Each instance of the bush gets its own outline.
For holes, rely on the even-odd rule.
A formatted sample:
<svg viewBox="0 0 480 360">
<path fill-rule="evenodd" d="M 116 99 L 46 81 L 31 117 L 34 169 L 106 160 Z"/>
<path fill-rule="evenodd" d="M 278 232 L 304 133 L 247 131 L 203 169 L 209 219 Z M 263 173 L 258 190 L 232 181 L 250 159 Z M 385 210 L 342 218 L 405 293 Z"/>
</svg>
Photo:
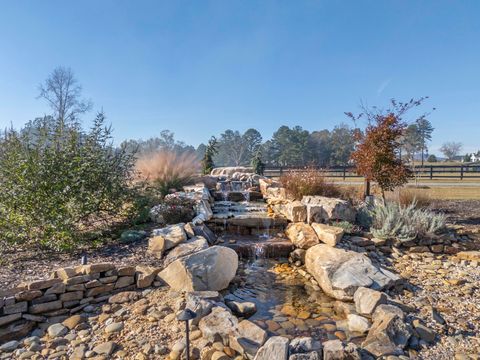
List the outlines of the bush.
<svg viewBox="0 0 480 360">
<path fill-rule="evenodd" d="M 408 206 L 402 206 L 395 202 L 386 202 L 385 204 L 381 203 L 376 204 L 370 208 L 364 208 L 360 210 L 360 216 L 365 223 L 370 223 L 370 230 L 375 237 L 382 239 L 397 239 L 403 242 L 434 235 L 445 227 L 446 216 L 442 214 L 437 214 L 429 210 L 416 208 L 416 204 L 413 203 Z"/>
<path fill-rule="evenodd" d="M 12 129 L 6 131 L 0 142 L 0 220 L 0 241 L 16 244 L 27 243 L 57 249 L 73 248 L 77 240 L 88 238 L 88 232 L 98 228 L 100 224 L 117 220 L 124 215 L 125 206 L 131 199 L 132 194 L 129 187 L 133 172 L 133 156 L 120 149 L 114 148 L 111 142 L 111 129 L 104 126 L 105 120 L 104 114 L 99 112 L 90 131 L 85 133 L 77 124 L 70 124 L 48 117 L 37 119 L 19 132 Z"/>
<path fill-rule="evenodd" d="M 165 224 L 173 224 L 190 222 L 195 215 L 195 209 L 194 211 L 195 201 L 192 199 L 177 196 L 173 194 L 169 194 L 171 195 L 167 195 L 161 203 L 153 208 L 152 211 L 155 215 L 156 221 Z"/>
<path fill-rule="evenodd" d="M 178 154 L 170 151 L 162 150 L 157 152 L 144 155 L 137 160 L 136 165 L 139 180 L 144 180 L 151 186 L 160 192 L 161 195 L 164 196 L 176 190 L 180 190 L 191 182 L 193 178 L 198 171 L 199 167 L 195 154 L 189 153 Z"/>
<path fill-rule="evenodd" d="M 340 197 L 342 193 L 340 189 L 335 185 L 333 183 L 327 182 L 325 177 L 321 171 L 314 169 L 307 169 L 300 171 L 290 171 L 280 177 L 281 185 L 285 188 L 287 196 L 296 200 L 300 200 L 304 197 L 302 196 L 315 195 L 330 197 Z"/>
</svg>

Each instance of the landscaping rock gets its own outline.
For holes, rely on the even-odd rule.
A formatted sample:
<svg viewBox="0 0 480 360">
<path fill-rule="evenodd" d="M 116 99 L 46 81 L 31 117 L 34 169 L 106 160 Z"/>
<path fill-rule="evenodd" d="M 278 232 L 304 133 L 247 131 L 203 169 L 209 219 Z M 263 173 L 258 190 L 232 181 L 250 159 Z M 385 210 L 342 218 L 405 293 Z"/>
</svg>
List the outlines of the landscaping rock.
<svg viewBox="0 0 480 360">
<path fill-rule="evenodd" d="M 207 240 L 201 236 L 197 236 L 199 237 L 194 237 L 187 242 L 179 245 L 170 251 L 164 260 L 164 266 L 167 266 L 174 261 L 180 258 L 197 252 L 205 249 L 209 247 Z"/>
<path fill-rule="evenodd" d="M 372 315 L 372 322 L 376 322 L 383 318 L 387 316 L 397 316 L 404 321 L 405 315 L 402 310 L 398 307 L 393 305 L 387 304 L 382 304 L 377 306 L 373 314 Z"/>
<path fill-rule="evenodd" d="M 160 229 L 156 229 L 152 231 L 152 235 L 149 240 L 148 247 L 148 251 L 153 255 L 159 258 L 161 258 L 164 252 L 187 240 L 187 236 L 184 230 L 184 224 L 177 224 L 175 225 L 171 225 Z"/>
<path fill-rule="evenodd" d="M 67 334 L 68 332 L 68 328 L 63 325 L 59 323 L 55 324 L 54 324 L 48 327 L 47 331 L 50 337 L 55 338 L 63 336 Z"/>
<path fill-rule="evenodd" d="M 215 234 L 204 224 L 200 224 L 202 225 L 197 225 L 193 227 L 195 237 L 196 236 L 200 236 L 206 239 L 209 244 L 213 245 L 217 243 L 217 238 Z"/>
<path fill-rule="evenodd" d="M 345 344 L 339 340 L 330 340 L 323 343 L 323 360 L 358 360 L 362 359 L 361 354 L 359 350 L 355 344 L 351 343 Z"/>
<path fill-rule="evenodd" d="M 285 231 L 285 233 L 291 242 L 298 248 L 304 249 L 308 249 L 315 245 L 319 244 L 319 240 L 313 228 L 309 225 L 302 222 L 294 223 L 289 225 Z"/>
<path fill-rule="evenodd" d="M 308 353 L 314 351 L 318 351 L 322 349 L 322 346 L 320 342 L 310 337 L 299 337 L 301 338 L 296 338 L 291 340 L 289 346 L 289 354 L 301 354 Z"/>
<path fill-rule="evenodd" d="M 356 212 L 352 205 L 347 201 L 333 198 L 318 196 L 304 196 L 301 201 L 307 208 L 307 222 L 310 223 L 314 222 L 319 223 L 327 223 L 335 220 L 346 221 L 353 223 L 356 217 Z"/>
<path fill-rule="evenodd" d="M 238 324 L 238 319 L 228 311 L 222 307 L 217 306 L 212 309 L 210 314 L 202 318 L 199 323 L 199 328 L 201 331 L 204 338 L 210 341 L 214 342 L 216 337 L 219 336 L 226 341 L 230 335 L 235 335 Z"/>
<path fill-rule="evenodd" d="M 401 278 L 389 271 L 373 265 L 371 260 L 363 254 L 331 247 L 325 244 L 319 244 L 308 249 L 306 253 L 305 264 L 307 269 L 314 277 L 324 292 L 330 296 L 340 300 L 353 300 L 353 296 L 356 290 L 360 287 L 365 287 L 379 290 L 393 286 Z"/>
<path fill-rule="evenodd" d="M 354 294 L 354 301 L 357 312 L 362 315 L 371 315 L 374 311 L 378 305 L 386 303 L 387 299 L 386 295 L 384 293 L 371 289 L 363 287 L 359 287 Z"/>
<path fill-rule="evenodd" d="M 252 302 L 227 301 L 226 304 L 233 312 L 235 315 L 243 317 L 248 317 L 252 315 L 257 311 L 256 304 Z"/>
<path fill-rule="evenodd" d="M 369 329 L 371 325 L 370 321 L 364 317 L 354 314 L 349 314 L 347 317 L 348 323 L 348 327 L 349 331 L 354 332 L 362 333 L 366 333 Z"/>
<path fill-rule="evenodd" d="M 254 323 L 247 320 L 242 320 L 238 325 L 235 334 L 229 336 L 229 346 L 234 350 L 245 357 L 249 358 L 253 358 L 257 352 L 260 347 L 264 344 L 267 338 L 267 334 L 264 330 Z"/>
<path fill-rule="evenodd" d="M 406 346 L 411 335 L 411 329 L 398 315 L 392 314 L 387 314 L 384 316 L 376 319 L 371 328 L 365 340 L 362 344 L 363 348 L 378 357 L 386 355 L 390 355 L 401 354 Z"/>
<path fill-rule="evenodd" d="M 192 291 L 221 290 L 226 288 L 234 277 L 238 267 L 238 255 L 234 250 L 220 246 L 214 246 L 209 248 L 176 260 L 157 275 L 173 289 L 179 291 Z"/>
<path fill-rule="evenodd" d="M 98 345 L 93 348 L 93 352 L 99 355 L 104 355 L 108 356 L 111 355 L 114 351 L 116 347 L 116 343 L 115 343 L 111 341 L 103 343 L 102 343 Z"/>
<path fill-rule="evenodd" d="M 268 339 L 265 343 L 258 351 L 254 359 L 255 360 L 287 360 L 288 358 L 289 343 L 289 339 L 284 337 L 278 336 L 273 336 Z"/>
<path fill-rule="evenodd" d="M 335 247 L 339 243 L 342 238 L 344 234 L 344 230 L 342 228 L 328 225 L 319 223 L 312 223 L 312 227 L 317 235 L 320 241 L 330 246 Z"/>
</svg>

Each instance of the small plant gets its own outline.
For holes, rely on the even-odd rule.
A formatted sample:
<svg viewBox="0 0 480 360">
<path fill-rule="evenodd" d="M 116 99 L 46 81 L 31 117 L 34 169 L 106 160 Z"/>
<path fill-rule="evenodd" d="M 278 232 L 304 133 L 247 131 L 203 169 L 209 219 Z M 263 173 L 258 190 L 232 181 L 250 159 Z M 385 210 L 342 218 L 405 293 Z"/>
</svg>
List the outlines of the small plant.
<svg viewBox="0 0 480 360">
<path fill-rule="evenodd" d="M 215 165 L 214 164 L 213 158 L 216 153 L 217 155 L 218 149 L 218 142 L 217 140 L 213 135 L 210 139 L 206 148 L 204 156 L 202 160 L 202 172 L 205 176 L 206 175 L 210 174 L 213 169 Z"/>
<path fill-rule="evenodd" d="M 194 154 L 187 152 L 179 155 L 174 152 L 164 150 L 144 155 L 136 161 L 136 167 L 139 179 L 144 180 L 151 186 L 155 188 L 164 196 L 176 190 L 180 190 L 191 182 L 198 169 L 198 163 Z"/>
<path fill-rule="evenodd" d="M 305 196 L 313 195 L 317 195 L 329 197 L 340 197 L 341 193 L 340 189 L 332 183 L 328 182 L 321 171 L 309 168 L 302 171 L 290 171 L 280 177 L 280 182 L 285 189 L 288 197 L 293 199 L 300 200 Z"/>
<path fill-rule="evenodd" d="M 356 233 L 360 230 L 358 226 L 347 221 L 339 221 L 332 224 L 334 226 L 339 227 L 343 229 L 345 233 L 350 234 Z"/>
<path fill-rule="evenodd" d="M 393 238 L 397 239 L 401 242 L 406 242 L 419 238 L 431 236 L 437 233 L 444 228 L 446 219 L 445 215 L 435 213 L 425 209 L 417 209 L 415 202 L 407 206 L 403 206 L 395 202 L 387 202 L 385 203 L 378 203 L 369 208 L 363 208 L 360 213 L 367 212 L 368 216 L 363 216 L 367 223 L 370 222 L 370 230 L 375 237 L 382 239 L 388 239 Z"/>
<path fill-rule="evenodd" d="M 195 215 L 195 209 L 194 211 L 195 201 L 188 198 L 178 196 L 174 194 L 168 194 L 160 204 L 154 207 L 151 211 L 151 213 L 157 222 L 165 224 L 174 224 L 183 222 L 185 223 L 191 221 Z"/>
<path fill-rule="evenodd" d="M 255 174 L 262 175 L 264 174 L 265 166 L 261 158 L 261 154 L 260 151 L 257 151 L 257 152 L 251 161 L 251 165 L 254 170 Z"/>
</svg>

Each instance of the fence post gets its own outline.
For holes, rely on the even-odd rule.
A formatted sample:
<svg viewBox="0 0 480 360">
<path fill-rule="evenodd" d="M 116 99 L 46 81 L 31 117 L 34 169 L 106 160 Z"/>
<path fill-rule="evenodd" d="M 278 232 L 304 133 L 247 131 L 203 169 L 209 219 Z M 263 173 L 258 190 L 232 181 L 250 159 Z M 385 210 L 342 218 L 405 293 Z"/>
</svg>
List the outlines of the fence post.
<svg viewBox="0 0 480 360">
<path fill-rule="evenodd" d="M 343 181 L 347 180 L 346 179 L 346 166 L 343 166 Z"/>
<path fill-rule="evenodd" d="M 283 169 L 281 165 L 280 168 L 280 178 L 283 174 Z"/>
<path fill-rule="evenodd" d="M 433 180 L 433 165 L 430 165 L 430 180 Z"/>
<path fill-rule="evenodd" d="M 464 169 L 463 165 L 461 165 L 460 178 L 460 180 L 463 180 L 464 174 Z"/>
</svg>

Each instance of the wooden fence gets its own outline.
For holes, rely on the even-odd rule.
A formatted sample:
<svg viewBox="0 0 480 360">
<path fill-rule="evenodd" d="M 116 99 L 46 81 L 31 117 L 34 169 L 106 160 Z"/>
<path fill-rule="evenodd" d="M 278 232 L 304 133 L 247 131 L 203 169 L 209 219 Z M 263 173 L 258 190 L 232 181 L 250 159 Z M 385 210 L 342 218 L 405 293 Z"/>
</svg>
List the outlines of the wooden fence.
<svg viewBox="0 0 480 360">
<path fill-rule="evenodd" d="M 463 165 L 428 165 L 411 167 L 415 177 L 419 179 L 428 179 L 432 180 L 445 179 L 456 179 L 460 180 L 471 179 L 476 179 L 480 180 L 480 164 L 468 164 Z M 324 172 L 326 177 L 335 178 L 340 178 L 344 180 L 352 178 L 361 179 L 362 177 L 355 173 L 354 167 L 350 166 L 343 166 L 345 167 L 317 168 Z M 290 167 L 272 167 L 270 166 L 265 169 L 264 176 L 275 178 L 279 177 L 284 173 L 290 171 L 306 171 L 308 168 Z"/>
</svg>

